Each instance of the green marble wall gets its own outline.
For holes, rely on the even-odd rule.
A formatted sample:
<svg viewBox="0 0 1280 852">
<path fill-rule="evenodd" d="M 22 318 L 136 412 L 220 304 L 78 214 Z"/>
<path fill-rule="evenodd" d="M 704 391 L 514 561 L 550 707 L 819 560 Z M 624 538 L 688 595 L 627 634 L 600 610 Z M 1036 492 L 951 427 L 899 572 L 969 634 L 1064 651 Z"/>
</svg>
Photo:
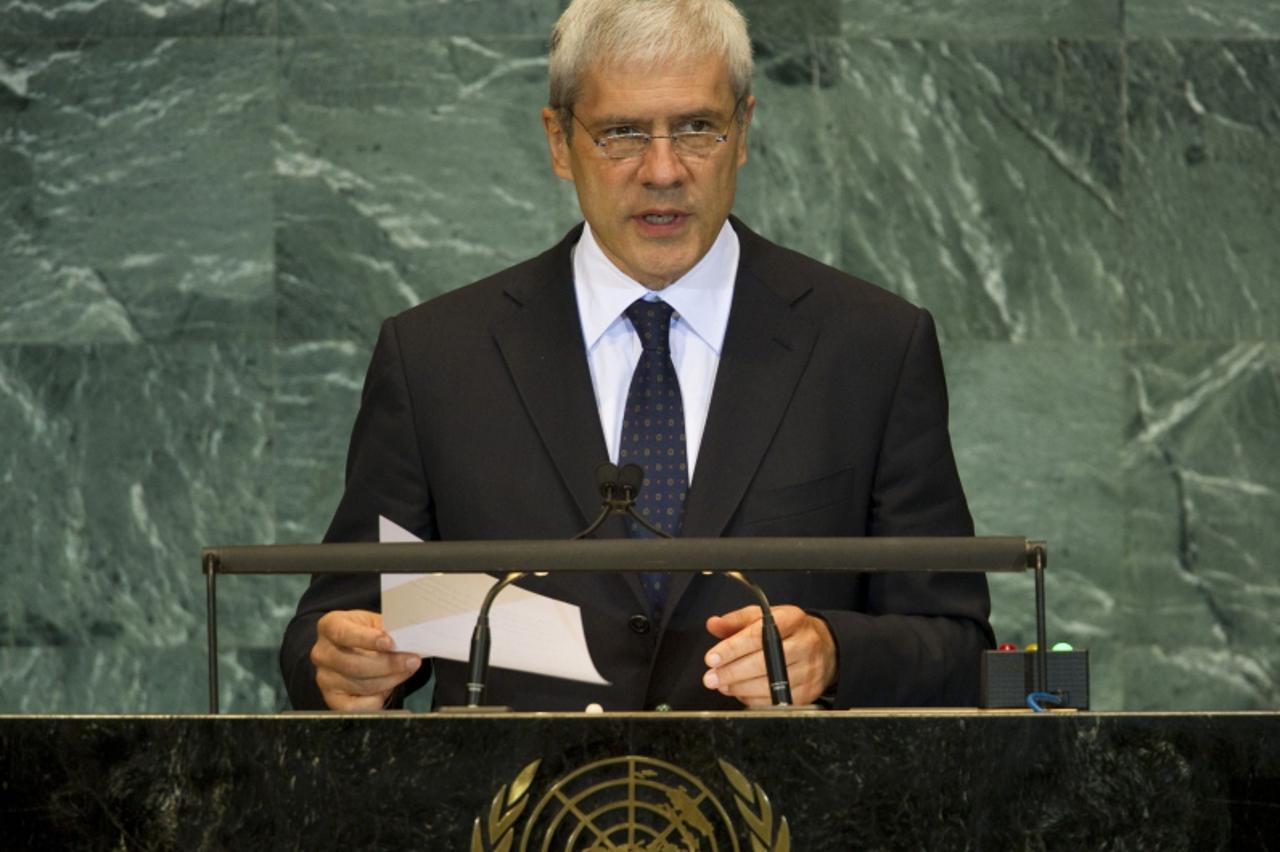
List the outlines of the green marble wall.
<svg viewBox="0 0 1280 852">
<path fill-rule="evenodd" d="M 378 319 L 542 250 L 576 219 L 573 195 L 549 175 L 537 113 L 544 96 L 542 43 L 562 0 L 156 0 L 27 0 L 0 9 L 0 712 L 195 711 L 204 707 L 204 601 L 197 551 L 205 543 L 314 541 L 324 528 L 339 488 L 345 443 Z M 1280 5 L 1274 0 L 753 0 L 744 4 L 758 42 L 757 119 L 737 212 L 766 235 L 894 289 L 934 310 L 945 340 L 958 456 L 981 531 L 1049 538 L 1051 633 L 1093 649 L 1095 706 L 1116 709 L 1264 708 L 1280 705 L 1280 570 L 1280 441 Z M 281 707 L 273 650 L 301 581 L 230 578 L 222 586 L 224 706 L 250 712 Z M 1031 589 L 1023 577 L 993 581 L 1000 637 L 1029 640 Z"/>
</svg>

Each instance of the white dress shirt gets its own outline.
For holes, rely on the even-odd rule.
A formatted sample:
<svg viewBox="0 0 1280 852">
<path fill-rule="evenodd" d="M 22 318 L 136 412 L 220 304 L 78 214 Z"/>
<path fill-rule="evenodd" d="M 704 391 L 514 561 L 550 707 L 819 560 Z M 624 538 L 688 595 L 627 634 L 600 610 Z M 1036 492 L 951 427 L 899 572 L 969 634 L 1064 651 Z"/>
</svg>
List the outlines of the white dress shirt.
<svg viewBox="0 0 1280 852">
<path fill-rule="evenodd" d="M 623 311 L 639 298 L 666 301 L 675 311 L 670 334 L 670 352 L 680 385 L 684 411 L 689 484 L 693 478 L 727 325 L 739 259 L 739 239 L 727 221 L 709 251 L 688 273 L 662 290 L 655 293 L 624 274 L 606 257 L 587 224 L 573 251 L 574 285 L 596 402 L 610 460 L 617 464 L 625 404 L 633 374 L 642 350 L 639 338 Z"/>
</svg>

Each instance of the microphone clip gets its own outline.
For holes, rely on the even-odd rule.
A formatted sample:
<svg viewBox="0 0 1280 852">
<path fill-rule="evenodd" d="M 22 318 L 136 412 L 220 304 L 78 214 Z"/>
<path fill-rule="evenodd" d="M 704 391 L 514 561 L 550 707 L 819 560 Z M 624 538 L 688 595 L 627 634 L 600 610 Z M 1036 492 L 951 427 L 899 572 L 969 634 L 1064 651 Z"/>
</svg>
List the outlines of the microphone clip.
<svg viewBox="0 0 1280 852">
<path fill-rule="evenodd" d="M 643 470 L 635 464 L 626 464 L 620 468 L 610 463 L 606 463 L 597 468 L 597 478 L 602 498 L 612 514 L 627 514 L 635 504 L 643 481 Z"/>
<path fill-rule="evenodd" d="M 641 467 L 631 462 L 620 467 L 610 463 L 603 463 L 596 468 L 597 485 L 603 501 L 600 514 L 587 529 L 574 538 L 581 539 L 593 533 L 609 517 L 619 515 L 629 518 L 658 538 L 672 538 L 670 534 L 654 526 L 636 511 L 636 502 L 644 482 L 644 473 Z"/>
</svg>

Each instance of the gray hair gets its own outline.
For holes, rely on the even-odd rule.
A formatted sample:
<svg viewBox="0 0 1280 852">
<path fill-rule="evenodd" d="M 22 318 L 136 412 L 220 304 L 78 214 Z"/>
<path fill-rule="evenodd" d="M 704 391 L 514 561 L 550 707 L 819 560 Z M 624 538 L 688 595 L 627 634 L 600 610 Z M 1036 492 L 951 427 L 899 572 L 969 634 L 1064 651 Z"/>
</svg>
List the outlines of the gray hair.
<svg viewBox="0 0 1280 852">
<path fill-rule="evenodd" d="M 744 17 L 730 0 L 573 0 L 556 24 L 551 34 L 549 67 L 550 89 L 549 106 L 561 111 L 562 121 L 569 121 L 568 113 L 581 93 L 582 77 L 595 62 L 605 58 L 611 63 L 626 62 L 648 67 L 666 61 L 723 56 L 727 62 L 735 101 L 741 101 L 750 91 L 753 62 L 751 45 Z"/>
</svg>

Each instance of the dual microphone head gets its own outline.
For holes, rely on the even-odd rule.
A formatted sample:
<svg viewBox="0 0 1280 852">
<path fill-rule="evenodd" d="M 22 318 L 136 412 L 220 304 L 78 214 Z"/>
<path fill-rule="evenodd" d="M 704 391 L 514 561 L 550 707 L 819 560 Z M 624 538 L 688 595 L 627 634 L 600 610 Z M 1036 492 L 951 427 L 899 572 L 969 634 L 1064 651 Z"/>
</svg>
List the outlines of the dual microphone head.
<svg viewBox="0 0 1280 852">
<path fill-rule="evenodd" d="M 644 479 L 644 472 L 638 465 L 631 463 L 619 466 L 607 462 L 598 466 L 595 471 L 598 490 L 602 499 L 611 503 L 618 502 L 628 505 L 633 504 L 639 495 Z"/>
<path fill-rule="evenodd" d="M 644 482 L 644 470 L 632 462 L 619 466 L 607 462 L 598 466 L 595 471 L 598 490 L 603 502 L 601 513 L 590 526 L 574 539 L 580 539 L 595 532 L 608 516 L 618 514 L 626 516 L 658 538 L 672 538 L 670 534 L 654 526 L 635 510 L 635 504 Z"/>
</svg>

